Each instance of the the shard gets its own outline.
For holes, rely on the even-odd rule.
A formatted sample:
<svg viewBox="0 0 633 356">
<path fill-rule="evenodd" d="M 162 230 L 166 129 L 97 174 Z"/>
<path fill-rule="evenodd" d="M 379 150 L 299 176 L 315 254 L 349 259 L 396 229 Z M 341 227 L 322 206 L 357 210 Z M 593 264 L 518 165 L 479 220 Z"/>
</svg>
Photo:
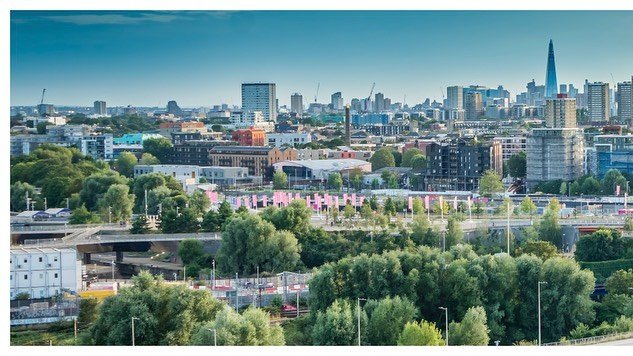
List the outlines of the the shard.
<svg viewBox="0 0 633 356">
<path fill-rule="evenodd" d="M 558 89 L 556 73 L 555 60 L 554 54 L 553 43 L 550 38 L 549 46 L 547 64 L 545 86 L 545 98 L 555 98 L 558 93 Z"/>
</svg>

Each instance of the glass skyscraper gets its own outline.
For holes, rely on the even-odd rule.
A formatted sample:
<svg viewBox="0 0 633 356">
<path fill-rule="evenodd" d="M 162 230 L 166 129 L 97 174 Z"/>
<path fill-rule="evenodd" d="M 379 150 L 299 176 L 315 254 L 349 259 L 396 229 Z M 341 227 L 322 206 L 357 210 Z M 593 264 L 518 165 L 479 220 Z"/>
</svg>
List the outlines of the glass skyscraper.
<svg viewBox="0 0 633 356">
<path fill-rule="evenodd" d="M 558 93 L 558 89 L 556 73 L 554 52 L 552 39 L 551 41 L 550 39 L 549 46 L 547 63 L 545 87 L 545 98 L 555 98 Z"/>
</svg>

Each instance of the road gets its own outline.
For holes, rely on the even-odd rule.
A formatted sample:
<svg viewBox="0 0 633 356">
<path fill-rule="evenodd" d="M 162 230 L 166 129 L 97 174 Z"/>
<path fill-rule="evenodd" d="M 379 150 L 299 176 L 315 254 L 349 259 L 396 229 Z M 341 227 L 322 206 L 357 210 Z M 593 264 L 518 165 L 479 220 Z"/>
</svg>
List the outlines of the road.
<svg viewBox="0 0 633 356">
<path fill-rule="evenodd" d="M 591 345 L 592 346 L 633 346 L 633 338 L 628 338 L 630 339 L 625 339 L 612 341 Z"/>
</svg>

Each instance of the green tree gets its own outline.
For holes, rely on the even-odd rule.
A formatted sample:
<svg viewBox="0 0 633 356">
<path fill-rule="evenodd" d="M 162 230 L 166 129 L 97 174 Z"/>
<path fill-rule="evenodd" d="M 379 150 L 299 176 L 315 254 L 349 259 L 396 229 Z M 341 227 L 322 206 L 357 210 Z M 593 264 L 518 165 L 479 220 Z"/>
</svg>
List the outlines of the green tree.
<svg viewBox="0 0 633 356">
<path fill-rule="evenodd" d="M 437 247 L 439 244 L 439 234 L 432 229 L 426 215 L 421 214 L 416 216 L 415 215 L 411 224 L 411 237 L 416 245 L 423 245 L 431 247 Z"/>
<path fill-rule="evenodd" d="M 559 248 L 563 247 L 562 246 L 562 229 L 559 223 L 560 210 L 561 208 L 559 203 L 556 198 L 552 198 L 549 203 L 543 216 L 543 220 L 541 222 L 539 226 L 539 235 L 541 239 L 550 242 Z"/>
<path fill-rule="evenodd" d="M 149 228 L 148 221 L 145 215 L 139 215 L 133 222 L 130 231 L 131 234 L 145 234 L 149 233 L 151 229 Z"/>
<path fill-rule="evenodd" d="M 414 214 L 423 214 L 425 211 L 424 201 L 419 197 L 415 197 L 412 202 L 412 205 Z"/>
<path fill-rule="evenodd" d="M 276 171 L 273 176 L 273 189 L 284 189 L 288 187 L 288 182 L 286 173 L 282 171 Z"/>
<path fill-rule="evenodd" d="M 81 206 L 73 210 L 69 219 L 69 224 L 96 224 L 101 222 L 99 216 L 89 211 L 83 203 Z"/>
<path fill-rule="evenodd" d="M 148 153 L 155 157 L 162 163 L 168 163 L 172 150 L 172 144 L 170 140 L 161 136 L 160 138 L 153 138 L 147 139 L 143 141 L 143 152 Z"/>
<path fill-rule="evenodd" d="M 364 310 L 368 310 L 367 341 L 369 345 L 396 345 L 399 337 L 405 325 L 410 322 L 415 320 L 418 313 L 414 304 L 407 299 L 397 296 L 393 298 L 388 297 L 377 301 L 368 301 Z"/>
<path fill-rule="evenodd" d="M 10 197 L 11 211 L 21 211 L 28 210 L 26 204 L 26 200 L 27 192 L 30 199 L 35 198 L 35 189 L 32 185 L 18 181 L 11 185 Z"/>
<path fill-rule="evenodd" d="M 233 308 L 226 306 L 218 312 L 214 320 L 200 325 L 192 337 L 191 345 L 214 345 L 214 335 L 217 339 L 217 345 L 226 346 L 281 346 L 285 344 L 283 329 L 278 325 L 271 324 L 269 314 L 259 309 L 253 308 L 249 308 L 241 315 L 235 312 Z M 208 330 L 215 330 L 216 335 Z"/>
<path fill-rule="evenodd" d="M 203 220 L 201 224 L 201 230 L 207 232 L 216 232 L 221 230 L 222 222 L 220 221 L 220 217 L 219 213 L 215 210 L 212 209 L 204 214 Z"/>
<path fill-rule="evenodd" d="M 490 196 L 495 193 L 503 192 L 504 190 L 503 184 L 498 174 L 493 170 L 486 170 L 479 180 L 479 188 L 480 194 L 486 196 Z"/>
<path fill-rule="evenodd" d="M 311 211 L 307 206 L 305 200 L 294 200 L 286 207 L 279 208 L 271 207 L 264 209 L 260 215 L 263 220 L 271 222 L 277 230 L 286 230 L 291 232 L 297 236 L 307 231 L 311 224 L 310 219 L 311 215 Z"/>
<path fill-rule="evenodd" d="M 337 173 L 331 173 L 328 177 L 327 183 L 329 188 L 338 191 L 342 188 L 343 182 L 341 174 L 336 172 Z"/>
<path fill-rule="evenodd" d="M 286 270 L 293 270 L 299 260 L 301 250 L 296 239 L 292 233 L 285 231 L 276 231 L 274 226 L 269 222 L 263 220 L 257 215 L 237 215 L 229 220 L 224 229 L 222 237 L 222 245 L 218 252 L 217 259 L 220 270 L 226 273 L 253 274 L 259 265 L 260 270 L 274 273 Z"/>
<path fill-rule="evenodd" d="M 197 262 L 204 256 L 203 245 L 201 241 L 193 239 L 185 239 L 179 243 L 177 252 L 184 265 L 188 265 Z"/>
<path fill-rule="evenodd" d="M 223 228 L 225 224 L 229 221 L 229 219 L 233 216 L 234 212 L 229 202 L 225 200 L 221 202 L 218 208 L 219 220 L 220 227 Z"/>
<path fill-rule="evenodd" d="M 469 308 L 464 317 L 460 323 L 450 322 L 449 345 L 464 345 L 483 346 L 488 345 L 490 339 L 488 335 L 489 330 L 487 324 L 486 311 L 482 306 Z"/>
<path fill-rule="evenodd" d="M 372 171 L 376 171 L 381 168 L 386 167 L 395 167 L 396 165 L 395 158 L 393 154 L 393 150 L 387 147 L 383 147 L 374 153 L 370 159 L 370 163 L 372 164 Z"/>
<path fill-rule="evenodd" d="M 499 205 L 497 209 L 497 215 L 503 216 L 507 216 L 509 210 L 510 215 L 513 215 L 515 207 L 511 199 L 507 198 L 504 198 L 502 202 Z"/>
<path fill-rule="evenodd" d="M 587 236 L 582 236 L 576 245 L 575 258 L 580 261 L 591 262 L 613 260 L 619 259 L 624 257 L 626 253 L 626 249 L 627 245 L 620 232 L 613 229 L 601 229 Z"/>
<path fill-rule="evenodd" d="M 101 199 L 100 198 L 98 204 L 102 218 L 105 221 L 117 221 L 125 221 L 129 219 L 131 215 L 135 197 L 133 194 L 128 194 L 130 188 L 126 185 L 120 184 L 113 184 L 108 189 Z"/>
<path fill-rule="evenodd" d="M 602 180 L 601 185 L 603 190 L 603 194 L 608 195 L 615 195 L 617 185 L 621 186 L 620 187 L 620 194 L 622 195 L 623 193 L 628 191 L 628 184 L 626 179 L 619 170 L 615 169 L 609 169 Z"/>
<path fill-rule="evenodd" d="M 101 172 L 93 174 L 87 177 L 83 182 L 81 190 L 79 193 L 81 202 L 85 204 L 87 209 L 92 210 L 98 207 L 97 203 L 112 185 L 128 185 L 128 180 L 115 171 L 108 171 L 106 172 Z"/>
<path fill-rule="evenodd" d="M 583 194 L 590 195 L 597 195 L 601 194 L 602 188 L 602 187 L 599 181 L 592 177 L 589 177 L 585 179 L 581 185 L 581 190 Z"/>
<path fill-rule="evenodd" d="M 633 296 L 633 289 L 631 289 L 633 285 L 633 269 L 629 269 L 627 270 L 618 270 L 614 272 L 611 276 L 606 279 L 605 283 L 605 287 L 608 294 L 622 294 L 626 295 Z"/>
<path fill-rule="evenodd" d="M 629 232 L 629 231 L 633 231 L 633 220 L 631 217 L 627 216 L 624 221 L 623 228 L 623 230 Z"/>
<path fill-rule="evenodd" d="M 446 249 L 448 249 L 452 246 L 456 245 L 462 242 L 464 234 L 459 221 L 452 216 L 447 219 L 447 225 L 445 238 L 446 240 Z"/>
<path fill-rule="evenodd" d="M 82 325 L 93 323 L 97 319 L 98 315 L 98 306 L 99 304 L 97 298 L 81 298 L 79 304 L 79 313 L 77 318 L 77 322 Z"/>
<path fill-rule="evenodd" d="M 336 345 L 345 346 L 354 345 L 357 336 L 355 319 L 348 300 L 335 300 L 327 309 L 325 312 L 318 312 L 314 325 L 312 337 L 315 345 Z"/>
<path fill-rule="evenodd" d="M 413 167 L 413 158 L 419 155 L 423 155 L 422 151 L 416 148 L 409 148 L 403 153 L 402 158 L 401 167 Z"/>
<path fill-rule="evenodd" d="M 537 209 L 537 207 L 534 203 L 529 196 L 525 195 L 527 196 L 521 201 L 519 208 L 520 212 L 524 214 L 532 216 L 536 213 Z"/>
<path fill-rule="evenodd" d="M 544 261 L 557 255 L 557 248 L 551 242 L 545 241 L 528 241 L 522 246 L 518 248 L 515 253 L 518 257 L 522 254 L 532 254 L 538 257 Z"/>
<path fill-rule="evenodd" d="M 56 176 L 45 179 L 42 183 L 41 195 L 47 198 L 48 207 L 58 207 L 65 203 L 65 199 L 70 196 L 70 191 L 72 184 L 71 178 L 66 177 L 62 177 Z"/>
<path fill-rule="evenodd" d="M 138 163 L 138 164 L 143 165 L 157 165 L 161 163 L 160 160 L 150 153 L 144 152 L 146 153 L 142 153 L 141 158 Z"/>
<path fill-rule="evenodd" d="M 508 172 L 511 177 L 522 178 L 526 176 L 526 156 L 525 152 L 521 151 L 521 152 L 512 155 L 509 159 L 507 163 L 508 167 Z"/>
<path fill-rule="evenodd" d="M 205 193 L 197 189 L 189 198 L 189 206 L 193 211 L 197 215 L 201 215 L 205 213 L 210 207 L 211 203 L 209 199 Z"/>
<path fill-rule="evenodd" d="M 197 216 L 193 210 L 189 208 L 179 209 L 178 213 L 173 209 L 163 210 L 160 223 L 162 232 L 166 234 L 173 233 L 192 233 L 200 231 L 200 223 Z"/>
<path fill-rule="evenodd" d="M 445 345 L 445 341 L 442 339 L 442 335 L 440 331 L 436 326 L 435 323 L 429 322 L 423 320 L 419 323 L 415 321 L 406 324 L 398 340 L 398 346 L 438 346 Z"/>
<path fill-rule="evenodd" d="M 192 290 L 183 285 L 166 285 L 161 278 L 156 279 L 148 272 L 142 272 L 135 276 L 131 287 L 121 289 L 116 296 L 106 298 L 99 307 L 99 316 L 90 330 L 92 340 L 95 345 L 131 345 L 131 317 L 139 318 L 135 321 L 135 337 L 136 345 L 186 345 L 190 343 L 190 339 L 196 326 L 215 319 L 217 313 L 222 309 L 224 304 L 213 297 L 209 292 Z"/>
<path fill-rule="evenodd" d="M 125 151 L 126 152 L 122 152 L 115 162 L 115 167 L 118 172 L 122 175 L 129 178 L 133 176 L 134 172 L 134 167 L 138 162 L 138 161 L 135 155 L 129 152 Z"/>
<path fill-rule="evenodd" d="M 343 214 L 346 219 L 350 220 L 356 215 L 356 211 L 354 207 L 352 205 L 348 204 L 346 204 L 344 208 Z"/>
<path fill-rule="evenodd" d="M 384 205 L 383 209 L 385 214 L 389 216 L 389 215 L 394 216 L 392 215 L 396 215 L 396 206 L 391 197 L 388 197 L 385 202 Z"/>
<path fill-rule="evenodd" d="M 47 130 L 47 122 L 38 122 L 36 126 L 36 130 L 38 135 L 42 135 L 46 134 Z"/>
<path fill-rule="evenodd" d="M 414 156 L 411 160 L 411 167 L 415 170 L 422 170 L 426 168 L 426 166 L 427 160 L 425 156 L 421 154 Z"/>
</svg>

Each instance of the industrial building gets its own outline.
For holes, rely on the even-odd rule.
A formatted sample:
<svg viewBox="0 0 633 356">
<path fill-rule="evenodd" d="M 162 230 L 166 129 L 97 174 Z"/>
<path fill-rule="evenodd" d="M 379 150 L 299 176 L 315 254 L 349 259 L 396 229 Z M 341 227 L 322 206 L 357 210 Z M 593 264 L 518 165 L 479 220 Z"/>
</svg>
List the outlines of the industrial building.
<svg viewBox="0 0 633 356">
<path fill-rule="evenodd" d="M 304 160 L 306 161 L 288 160 L 273 164 L 275 171 L 283 171 L 287 176 L 289 181 L 326 181 L 331 173 L 340 173 L 344 175 L 352 170 L 359 169 L 363 172 L 371 172 L 371 163 L 365 161 L 354 159 L 325 159 L 321 160 Z"/>
</svg>

